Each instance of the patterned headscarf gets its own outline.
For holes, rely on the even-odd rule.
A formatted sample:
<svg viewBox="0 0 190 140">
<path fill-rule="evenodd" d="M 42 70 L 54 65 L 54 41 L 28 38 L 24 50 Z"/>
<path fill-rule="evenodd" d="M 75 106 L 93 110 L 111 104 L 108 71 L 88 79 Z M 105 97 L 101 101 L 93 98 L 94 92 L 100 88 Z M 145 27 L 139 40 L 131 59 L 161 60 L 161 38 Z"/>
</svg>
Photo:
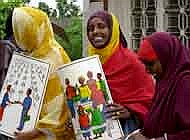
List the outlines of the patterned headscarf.
<svg viewBox="0 0 190 140">
<path fill-rule="evenodd" d="M 37 58 L 47 58 L 47 60 L 50 55 L 56 60 L 56 64 L 53 62 L 48 62 L 55 65 L 60 65 L 60 64 L 69 62 L 70 60 L 66 53 L 60 45 L 58 44 L 54 38 L 54 34 L 53 31 L 52 26 L 46 13 L 38 9 L 33 8 L 29 7 L 21 7 L 19 8 L 15 8 L 13 12 L 12 22 L 13 26 L 13 30 L 15 39 L 18 46 L 24 50 L 30 55 Z M 62 56 L 58 57 L 57 56 L 55 52 L 60 52 L 58 51 L 63 50 L 62 52 Z M 61 61 L 65 60 L 64 61 L 64 62 Z"/>
</svg>

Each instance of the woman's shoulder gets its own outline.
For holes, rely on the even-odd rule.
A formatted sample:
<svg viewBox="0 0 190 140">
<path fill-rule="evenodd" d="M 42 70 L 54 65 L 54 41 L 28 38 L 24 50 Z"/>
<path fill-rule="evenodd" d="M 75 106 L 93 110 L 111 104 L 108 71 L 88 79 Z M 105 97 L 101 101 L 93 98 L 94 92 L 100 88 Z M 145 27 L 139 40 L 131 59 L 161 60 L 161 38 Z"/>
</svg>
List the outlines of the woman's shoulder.
<svg viewBox="0 0 190 140">
<path fill-rule="evenodd" d="M 125 60 L 129 62 L 127 63 L 131 63 L 133 67 L 135 67 L 139 69 L 145 70 L 145 66 L 144 65 L 140 60 L 138 57 L 138 56 L 133 50 L 129 48 L 125 48 L 124 51 L 126 57 L 127 59 Z"/>
</svg>

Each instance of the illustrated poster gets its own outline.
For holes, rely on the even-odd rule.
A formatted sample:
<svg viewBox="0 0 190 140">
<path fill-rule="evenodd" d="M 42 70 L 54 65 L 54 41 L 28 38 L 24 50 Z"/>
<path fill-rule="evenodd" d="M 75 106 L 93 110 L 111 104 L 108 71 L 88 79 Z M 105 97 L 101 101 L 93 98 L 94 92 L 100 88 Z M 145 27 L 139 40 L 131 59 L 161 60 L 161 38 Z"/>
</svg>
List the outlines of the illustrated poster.
<svg viewBox="0 0 190 140">
<path fill-rule="evenodd" d="M 0 93 L 0 133 L 8 136 L 14 138 L 16 132 L 21 132 L 33 129 L 35 126 L 38 119 L 41 108 L 42 103 L 46 89 L 48 79 L 48 75 L 50 66 L 48 63 L 23 55 L 16 53 L 14 53 L 11 60 L 8 70 L 7 75 Z"/>
<path fill-rule="evenodd" d="M 119 121 L 117 120 L 106 119 L 104 113 L 105 105 L 108 103 L 112 103 L 111 95 L 105 77 L 100 61 L 97 55 L 91 57 L 83 58 L 72 62 L 61 67 L 57 70 L 61 79 L 63 87 L 65 90 L 65 96 L 67 99 L 68 106 L 70 110 L 72 117 L 72 121 L 76 136 L 78 140 L 114 140 L 122 138 L 123 134 Z"/>
</svg>

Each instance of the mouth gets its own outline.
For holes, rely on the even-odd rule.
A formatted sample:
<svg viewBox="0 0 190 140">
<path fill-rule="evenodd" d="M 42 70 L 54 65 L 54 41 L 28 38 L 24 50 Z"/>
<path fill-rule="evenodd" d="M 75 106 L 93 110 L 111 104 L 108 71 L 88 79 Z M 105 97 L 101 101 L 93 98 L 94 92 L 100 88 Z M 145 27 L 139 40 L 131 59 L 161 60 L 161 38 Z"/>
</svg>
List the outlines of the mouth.
<svg viewBox="0 0 190 140">
<path fill-rule="evenodd" d="M 101 36 L 96 36 L 98 37 L 94 37 L 94 42 L 103 42 L 104 40 L 105 39 Z"/>
<path fill-rule="evenodd" d="M 94 37 L 93 42 L 95 43 L 93 44 L 100 45 L 104 44 L 104 38 L 99 36 L 98 37 Z"/>
</svg>

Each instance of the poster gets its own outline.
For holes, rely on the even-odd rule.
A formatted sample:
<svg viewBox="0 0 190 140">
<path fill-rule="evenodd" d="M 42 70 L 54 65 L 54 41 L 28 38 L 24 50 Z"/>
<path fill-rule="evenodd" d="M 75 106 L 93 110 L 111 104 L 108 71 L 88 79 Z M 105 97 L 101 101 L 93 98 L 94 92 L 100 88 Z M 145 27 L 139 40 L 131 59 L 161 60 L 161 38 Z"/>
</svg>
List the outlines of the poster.
<svg viewBox="0 0 190 140">
<path fill-rule="evenodd" d="M 11 60 L 8 70 L 7 75 L 0 93 L 0 133 L 8 136 L 14 138 L 15 132 L 20 132 L 30 130 L 34 128 L 39 117 L 39 115 L 47 84 L 48 80 L 48 75 L 50 66 L 48 63 L 23 55 L 16 53 L 14 53 Z"/>
<path fill-rule="evenodd" d="M 111 96 L 100 61 L 98 56 L 90 56 L 92 57 L 83 58 L 72 62 L 72 63 L 64 65 L 58 69 L 58 73 L 61 79 L 62 84 L 65 91 L 64 91 L 67 101 L 68 106 L 70 110 L 72 117 L 72 121 L 76 136 L 78 140 L 113 140 L 120 139 L 123 135 L 122 129 L 118 120 L 113 120 L 105 118 L 104 113 L 105 105 L 108 103 L 112 103 L 112 99 Z"/>
</svg>

